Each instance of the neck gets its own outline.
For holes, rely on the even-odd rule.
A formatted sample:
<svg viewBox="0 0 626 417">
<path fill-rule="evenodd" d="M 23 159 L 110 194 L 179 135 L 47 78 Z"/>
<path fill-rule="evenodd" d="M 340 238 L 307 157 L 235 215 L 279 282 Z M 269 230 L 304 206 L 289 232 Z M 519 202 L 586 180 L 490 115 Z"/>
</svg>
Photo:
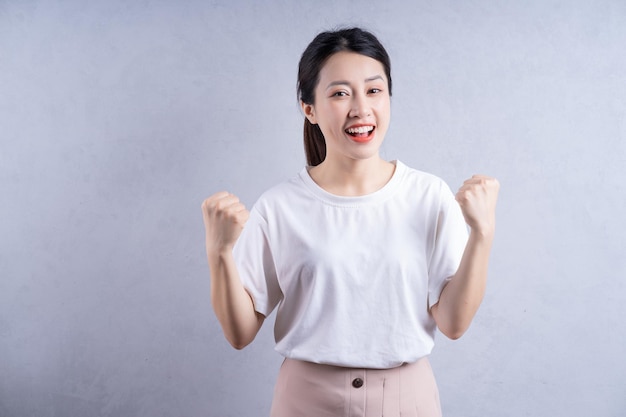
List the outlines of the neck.
<svg viewBox="0 0 626 417">
<path fill-rule="evenodd" d="M 319 165 L 310 169 L 309 173 L 314 181 L 323 189 L 333 194 L 343 196 L 360 196 L 370 194 L 382 188 L 391 178 L 395 169 L 395 165 L 376 156 L 377 157 L 361 160 L 335 160 L 328 158 Z"/>
</svg>

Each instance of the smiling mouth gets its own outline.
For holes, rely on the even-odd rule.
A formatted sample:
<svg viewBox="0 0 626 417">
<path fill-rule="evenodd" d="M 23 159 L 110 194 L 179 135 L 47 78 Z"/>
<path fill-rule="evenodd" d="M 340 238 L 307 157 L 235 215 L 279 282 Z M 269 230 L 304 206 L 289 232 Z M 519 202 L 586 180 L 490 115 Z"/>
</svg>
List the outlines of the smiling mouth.
<svg viewBox="0 0 626 417">
<path fill-rule="evenodd" d="M 347 128 L 345 131 L 354 141 L 361 142 L 365 142 L 370 140 L 375 129 L 375 126 L 361 126 L 357 127 Z"/>
</svg>

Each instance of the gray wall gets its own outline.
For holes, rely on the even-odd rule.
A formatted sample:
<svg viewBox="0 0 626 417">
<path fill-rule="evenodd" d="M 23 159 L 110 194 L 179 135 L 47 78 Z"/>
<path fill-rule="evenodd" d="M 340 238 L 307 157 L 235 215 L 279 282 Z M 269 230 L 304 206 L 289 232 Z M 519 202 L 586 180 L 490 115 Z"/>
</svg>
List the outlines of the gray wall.
<svg viewBox="0 0 626 417">
<path fill-rule="evenodd" d="M 384 156 L 439 175 L 454 188 L 474 172 L 488 173 L 500 178 L 499 226 L 485 301 L 470 331 L 456 343 L 440 335 L 432 360 L 440 387 L 446 417 L 556 416 L 623 416 L 626 411 L 626 260 L 626 175 L 626 4 L 623 0 L 555 1 L 271 1 L 266 2 L 200 1 L 2 1 L 0 8 L 0 416 L 191 416 L 262 416 L 268 413 L 273 384 L 281 358 L 273 350 L 271 319 L 252 346 L 238 353 L 227 345 L 211 309 L 200 202 L 211 193 L 226 187 L 251 205 L 264 189 L 295 174 L 304 163 L 301 139 L 302 118 L 295 97 L 295 73 L 300 53 L 317 32 L 341 24 L 360 24 L 376 32 L 391 53 L 395 88 L 392 104 L 393 121 L 383 150 Z"/>
</svg>

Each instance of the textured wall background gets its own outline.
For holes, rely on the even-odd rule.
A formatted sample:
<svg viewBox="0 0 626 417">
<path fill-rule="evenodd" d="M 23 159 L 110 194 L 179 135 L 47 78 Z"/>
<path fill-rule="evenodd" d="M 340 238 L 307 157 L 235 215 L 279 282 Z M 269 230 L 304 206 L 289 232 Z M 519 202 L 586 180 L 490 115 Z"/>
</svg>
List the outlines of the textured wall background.
<svg viewBox="0 0 626 417">
<path fill-rule="evenodd" d="M 267 416 L 280 357 L 273 350 L 271 319 L 252 346 L 238 353 L 226 344 L 211 308 L 200 202 L 222 187 L 238 194 L 250 206 L 264 189 L 295 174 L 305 162 L 301 145 L 301 117 L 295 97 L 296 67 L 301 52 L 318 31 L 342 24 L 360 24 L 376 32 L 391 53 L 394 79 L 393 122 L 383 151 L 386 157 L 440 175 L 454 188 L 476 171 L 497 176 L 502 184 L 498 231 L 486 299 L 470 331 L 457 343 L 440 336 L 432 361 L 439 383 L 446 417 L 623 416 L 626 411 L 626 321 L 626 216 L 626 53 L 626 3 L 620 0 L 530 1 L 286 1 L 0 1 L 0 417 L 129 416 Z"/>
</svg>

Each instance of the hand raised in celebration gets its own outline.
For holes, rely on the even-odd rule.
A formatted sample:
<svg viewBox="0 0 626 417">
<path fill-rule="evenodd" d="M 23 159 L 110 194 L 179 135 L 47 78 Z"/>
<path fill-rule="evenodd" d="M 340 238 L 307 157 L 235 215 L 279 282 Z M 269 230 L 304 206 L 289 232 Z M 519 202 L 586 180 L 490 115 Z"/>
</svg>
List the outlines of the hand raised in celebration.
<svg viewBox="0 0 626 417">
<path fill-rule="evenodd" d="M 236 196 L 227 192 L 223 191 L 215 194 L 205 200 L 202 205 L 202 209 L 206 233 L 206 245 L 207 253 L 213 253 L 225 250 L 231 250 L 242 231 L 245 224 L 249 217 L 249 212 Z"/>
<path fill-rule="evenodd" d="M 456 199 L 460 206 L 466 222 L 474 232 L 486 235 L 495 233 L 495 212 L 498 194 L 500 185 L 497 179 L 483 175 L 473 175 L 471 178 L 465 181 L 456 194 Z"/>
</svg>

